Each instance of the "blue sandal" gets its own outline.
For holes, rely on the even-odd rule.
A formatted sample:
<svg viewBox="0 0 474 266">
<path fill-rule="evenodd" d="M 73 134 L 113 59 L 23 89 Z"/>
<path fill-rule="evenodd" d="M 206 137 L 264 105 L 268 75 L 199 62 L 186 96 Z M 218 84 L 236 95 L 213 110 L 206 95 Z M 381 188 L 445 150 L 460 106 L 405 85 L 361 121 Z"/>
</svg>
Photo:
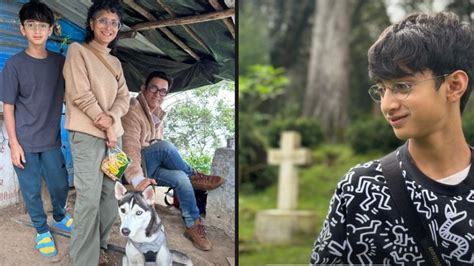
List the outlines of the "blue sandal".
<svg viewBox="0 0 474 266">
<path fill-rule="evenodd" d="M 61 221 L 57 222 L 53 219 L 52 226 L 55 228 L 68 233 L 71 233 L 71 231 L 73 227 L 73 218 L 66 214 L 64 218 Z"/>
<path fill-rule="evenodd" d="M 36 244 L 36 248 L 42 256 L 50 257 L 58 255 L 57 254 L 57 250 L 54 241 L 50 232 L 49 231 L 41 234 L 37 234 L 37 235 L 35 239 Z"/>
</svg>

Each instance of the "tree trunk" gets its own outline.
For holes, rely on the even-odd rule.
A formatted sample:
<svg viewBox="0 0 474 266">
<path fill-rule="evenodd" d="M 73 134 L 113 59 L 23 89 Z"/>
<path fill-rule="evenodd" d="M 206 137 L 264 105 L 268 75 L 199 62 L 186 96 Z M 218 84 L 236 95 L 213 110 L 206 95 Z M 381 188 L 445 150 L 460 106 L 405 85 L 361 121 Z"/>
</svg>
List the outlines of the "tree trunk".
<svg viewBox="0 0 474 266">
<path fill-rule="evenodd" d="M 303 108 L 303 116 L 313 117 L 319 120 L 329 140 L 336 141 L 342 137 L 342 130 L 345 129 L 348 123 L 347 104 L 348 99 L 349 45 L 349 32 L 351 27 L 350 20 L 354 5 L 352 0 L 318 0 L 313 28 L 311 52 L 305 97 Z"/>
<path fill-rule="evenodd" d="M 307 36 L 311 36 L 314 12 L 316 4 L 316 0 L 298 0 L 294 1 L 280 0 L 267 0 L 262 2 L 262 7 L 266 11 L 261 14 L 267 17 L 270 40 L 271 45 L 270 50 L 270 61 L 272 66 L 285 68 L 285 75 L 289 78 L 290 83 L 285 90 L 285 94 L 278 98 L 276 104 L 268 108 L 273 108 L 274 112 L 278 112 L 294 103 L 301 103 L 304 97 L 307 73 L 307 69 L 310 53 L 311 39 Z M 302 105 L 298 104 L 296 112 L 301 114 Z"/>
</svg>

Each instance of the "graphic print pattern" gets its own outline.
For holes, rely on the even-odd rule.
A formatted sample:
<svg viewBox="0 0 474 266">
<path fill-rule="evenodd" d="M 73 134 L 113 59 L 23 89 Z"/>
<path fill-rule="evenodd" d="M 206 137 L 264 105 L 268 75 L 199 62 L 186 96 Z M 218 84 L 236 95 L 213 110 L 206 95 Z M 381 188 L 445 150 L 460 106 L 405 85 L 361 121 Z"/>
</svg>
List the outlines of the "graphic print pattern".
<svg viewBox="0 0 474 266">
<path fill-rule="evenodd" d="M 331 200 L 328 214 L 318 239 L 315 241 L 311 258 L 311 264 L 332 264 L 343 263 L 368 265 L 372 264 L 393 265 L 427 265 L 421 254 L 420 248 L 416 243 L 411 232 L 399 214 L 390 198 L 390 194 L 383 175 L 379 159 L 356 166 L 349 170 L 339 183 Z M 420 216 L 420 221 L 428 226 L 432 238 L 448 265 L 474 265 L 474 187 L 464 188 L 461 193 L 448 195 L 441 193 L 435 186 L 448 186 L 432 181 L 433 186 L 419 183 L 412 175 L 414 171 L 406 171 L 402 161 L 409 165 L 409 160 L 399 159 L 409 153 L 404 145 L 397 155 L 410 196 Z M 465 179 L 472 179 L 474 176 L 470 176 Z M 465 185 L 463 181 L 459 186 Z M 452 190 L 459 192 L 458 188 Z"/>
</svg>

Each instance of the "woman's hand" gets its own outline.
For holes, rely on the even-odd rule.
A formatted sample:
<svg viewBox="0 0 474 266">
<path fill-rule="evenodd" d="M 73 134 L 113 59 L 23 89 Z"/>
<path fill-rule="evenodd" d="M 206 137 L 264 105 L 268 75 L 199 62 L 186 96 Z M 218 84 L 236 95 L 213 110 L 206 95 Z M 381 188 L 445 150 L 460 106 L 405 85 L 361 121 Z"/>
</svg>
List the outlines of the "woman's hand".
<svg viewBox="0 0 474 266">
<path fill-rule="evenodd" d="M 113 118 L 109 115 L 107 115 L 107 114 L 103 112 L 99 114 L 94 121 L 94 125 L 101 130 L 106 130 L 110 128 L 113 122 Z"/>
<path fill-rule="evenodd" d="M 117 144 L 117 138 L 115 133 L 112 127 L 109 127 L 106 131 L 106 135 L 107 139 L 106 143 L 107 147 L 112 148 L 114 148 Z"/>
</svg>

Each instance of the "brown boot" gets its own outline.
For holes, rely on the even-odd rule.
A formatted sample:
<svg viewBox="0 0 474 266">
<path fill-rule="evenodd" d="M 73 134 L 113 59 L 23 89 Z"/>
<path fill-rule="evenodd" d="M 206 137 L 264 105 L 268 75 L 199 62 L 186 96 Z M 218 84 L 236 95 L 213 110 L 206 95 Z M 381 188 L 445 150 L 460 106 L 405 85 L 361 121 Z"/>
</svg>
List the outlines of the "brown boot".
<svg viewBox="0 0 474 266">
<path fill-rule="evenodd" d="M 209 240 L 207 239 L 205 229 L 200 219 L 197 219 L 195 223 L 192 227 L 186 229 L 185 233 L 184 231 L 184 236 L 191 240 L 196 248 L 206 251 L 207 251 L 211 250 L 212 246 Z"/>
<path fill-rule="evenodd" d="M 212 190 L 222 185 L 225 181 L 225 179 L 219 176 L 208 175 L 195 171 L 194 171 L 192 176 L 191 177 L 191 183 L 194 189 L 201 190 L 206 190 L 204 191 Z"/>
</svg>

